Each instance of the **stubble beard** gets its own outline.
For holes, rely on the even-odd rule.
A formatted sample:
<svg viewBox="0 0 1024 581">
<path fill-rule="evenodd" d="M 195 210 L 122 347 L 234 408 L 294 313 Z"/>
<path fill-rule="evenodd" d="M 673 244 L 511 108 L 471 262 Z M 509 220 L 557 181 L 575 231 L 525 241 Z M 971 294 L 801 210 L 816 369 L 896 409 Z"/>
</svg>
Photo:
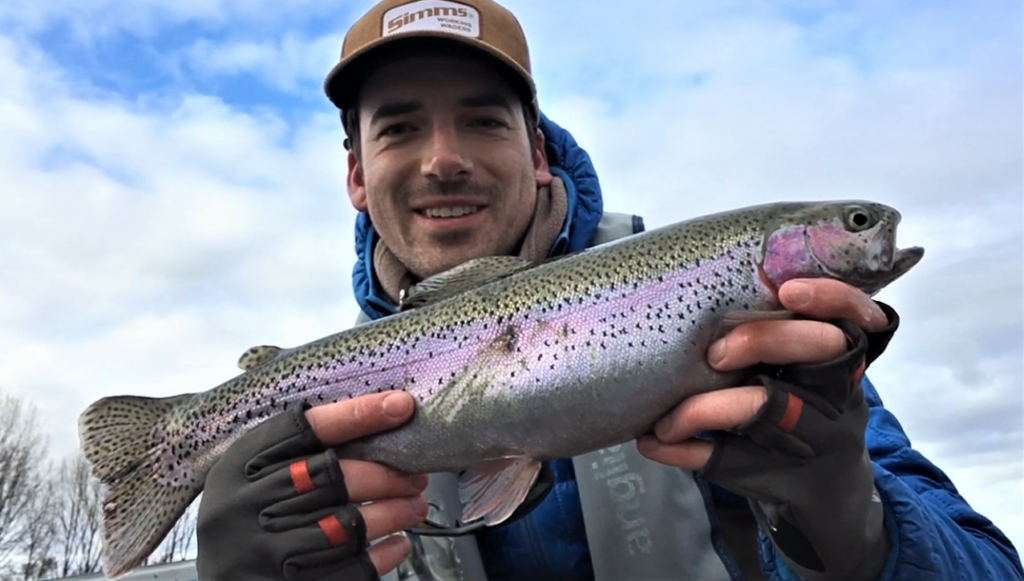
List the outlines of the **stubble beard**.
<svg viewBox="0 0 1024 581">
<path fill-rule="evenodd" d="M 399 260 L 407 267 L 412 274 L 421 279 L 438 274 L 475 258 L 504 254 L 514 250 L 502 247 L 509 245 L 488 237 L 487 233 L 473 230 L 432 234 L 429 240 L 422 241 L 430 250 L 428 255 L 423 255 L 421 249 L 416 248 L 415 242 L 403 250 L 408 256 L 398 256 Z M 401 199 L 416 200 L 429 198 L 434 200 L 447 196 L 467 195 L 473 199 L 484 204 L 490 212 L 495 210 L 502 196 L 513 194 L 504 192 L 496 185 L 488 185 L 470 181 L 455 181 L 453 182 L 432 182 L 401 192 Z M 448 258 L 449 253 L 456 258 Z"/>
</svg>

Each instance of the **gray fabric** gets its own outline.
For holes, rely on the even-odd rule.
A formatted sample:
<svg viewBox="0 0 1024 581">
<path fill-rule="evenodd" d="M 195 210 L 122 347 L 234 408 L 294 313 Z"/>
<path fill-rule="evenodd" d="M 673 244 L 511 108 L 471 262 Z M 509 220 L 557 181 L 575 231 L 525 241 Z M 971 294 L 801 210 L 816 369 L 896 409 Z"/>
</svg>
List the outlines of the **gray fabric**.
<svg viewBox="0 0 1024 581">
<path fill-rule="evenodd" d="M 678 580 L 727 581 L 733 578 L 712 543 L 712 527 L 701 491 L 690 472 L 656 463 L 640 456 L 632 442 L 573 458 L 583 511 L 585 527 L 596 581 L 643 581 Z M 414 553 L 398 569 L 383 577 L 385 581 L 414 580 L 418 581 L 460 579 L 467 581 L 487 581 L 474 537 L 465 537 L 453 543 L 440 539 L 417 538 L 413 536 Z M 431 474 L 431 483 L 423 495 L 432 506 L 432 518 L 453 523 L 461 513 L 455 474 Z M 591 247 L 631 235 L 643 229 L 643 222 L 633 215 L 605 212 L 591 241 Z M 357 325 L 370 320 L 361 312 Z M 461 571 L 453 571 L 451 563 L 461 564 Z"/>
<path fill-rule="evenodd" d="M 653 581 L 684 579 L 707 581 L 728 581 L 732 578 L 712 544 L 711 527 L 703 496 L 690 471 L 659 464 L 642 457 L 630 442 L 573 458 L 595 578 L 599 581 L 611 580 Z"/>
<path fill-rule="evenodd" d="M 642 230 L 644 221 L 640 220 L 638 225 L 637 222 L 638 217 L 628 214 L 605 212 L 602 217 L 596 230 L 590 242 L 590 246 L 595 246 L 629 236 Z M 639 231 L 635 228 L 639 226 Z"/>
</svg>

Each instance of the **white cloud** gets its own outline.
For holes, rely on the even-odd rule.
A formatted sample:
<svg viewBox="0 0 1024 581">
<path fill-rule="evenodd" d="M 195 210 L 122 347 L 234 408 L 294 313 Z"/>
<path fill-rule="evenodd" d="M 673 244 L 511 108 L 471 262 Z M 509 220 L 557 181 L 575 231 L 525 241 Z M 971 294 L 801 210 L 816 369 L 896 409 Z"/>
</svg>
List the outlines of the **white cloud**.
<svg viewBox="0 0 1024 581">
<path fill-rule="evenodd" d="M 352 213 L 344 193 L 344 153 L 336 118 L 317 112 L 292 129 L 272 115 L 241 114 L 211 96 L 179 95 L 156 103 L 82 100 L 60 86 L 61 70 L 30 48 L 17 46 L 0 39 L 0 68 L 13 89 L 0 99 L 5 131 L 0 143 L 0 169 L 8 194 L 0 197 L 0 259 L 7 283 L 0 289 L 0 349 L 5 354 L 0 386 L 32 398 L 43 408 L 57 450 L 66 451 L 75 443 L 75 417 L 89 402 L 107 393 L 167 394 L 205 390 L 231 376 L 237 356 L 253 343 L 297 344 L 348 326 L 355 316 L 348 282 Z"/>
<path fill-rule="evenodd" d="M 324 99 L 320 90 L 327 72 L 338 62 L 340 51 L 339 35 L 333 34 L 310 40 L 289 33 L 274 41 L 231 41 L 220 43 L 200 40 L 184 51 L 185 65 L 198 74 L 215 77 L 248 74 L 256 76 L 275 89 L 306 98 Z"/>
</svg>

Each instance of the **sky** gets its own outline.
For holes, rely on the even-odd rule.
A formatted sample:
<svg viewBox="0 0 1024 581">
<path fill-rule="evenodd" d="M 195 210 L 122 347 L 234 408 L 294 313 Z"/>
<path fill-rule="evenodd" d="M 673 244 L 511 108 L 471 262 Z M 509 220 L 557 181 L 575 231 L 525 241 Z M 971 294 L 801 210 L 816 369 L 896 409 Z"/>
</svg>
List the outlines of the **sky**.
<svg viewBox="0 0 1024 581">
<path fill-rule="evenodd" d="M 591 155 L 602 183 L 606 209 L 642 214 L 649 228 L 743 205 L 785 200 L 866 199 L 889 204 L 901 211 L 900 245 L 926 247 L 924 261 L 877 297 L 898 309 L 902 328 L 868 373 L 915 446 L 947 473 L 967 500 L 1024 548 L 1024 165 L 1021 3 L 1009 0 L 909 2 L 804 0 L 580 1 L 505 0 L 525 27 L 542 111 L 569 131 Z M 77 416 L 90 402 L 107 395 L 166 396 L 209 389 L 237 374 L 235 363 L 242 351 L 256 344 L 297 345 L 350 327 L 358 312 L 351 293 L 354 212 L 345 193 L 345 154 L 337 112 L 322 94 L 322 79 L 336 61 L 345 29 L 373 3 L 353 0 L 272 2 L 256 0 L 42 0 L 0 3 L 0 390 L 36 404 L 55 458 L 77 448 Z"/>
</svg>

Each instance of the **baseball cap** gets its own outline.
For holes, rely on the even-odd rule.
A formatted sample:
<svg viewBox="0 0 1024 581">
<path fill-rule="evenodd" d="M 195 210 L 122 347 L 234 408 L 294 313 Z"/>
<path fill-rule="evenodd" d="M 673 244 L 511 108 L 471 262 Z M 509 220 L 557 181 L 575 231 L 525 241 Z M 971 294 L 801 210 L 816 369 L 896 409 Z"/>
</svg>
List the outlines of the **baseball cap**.
<svg viewBox="0 0 1024 581">
<path fill-rule="evenodd" d="M 531 74 L 528 46 L 520 24 L 511 12 L 492 0 L 384 0 L 373 7 L 349 29 L 343 42 L 340 61 L 325 78 L 324 89 L 329 99 L 343 112 L 353 105 L 370 56 L 382 53 L 382 48 L 388 47 L 391 52 L 400 51 L 404 45 L 413 51 L 428 39 L 435 44 L 440 43 L 459 49 L 474 49 L 507 67 L 503 76 L 513 82 L 537 115 L 536 90 Z"/>
</svg>

